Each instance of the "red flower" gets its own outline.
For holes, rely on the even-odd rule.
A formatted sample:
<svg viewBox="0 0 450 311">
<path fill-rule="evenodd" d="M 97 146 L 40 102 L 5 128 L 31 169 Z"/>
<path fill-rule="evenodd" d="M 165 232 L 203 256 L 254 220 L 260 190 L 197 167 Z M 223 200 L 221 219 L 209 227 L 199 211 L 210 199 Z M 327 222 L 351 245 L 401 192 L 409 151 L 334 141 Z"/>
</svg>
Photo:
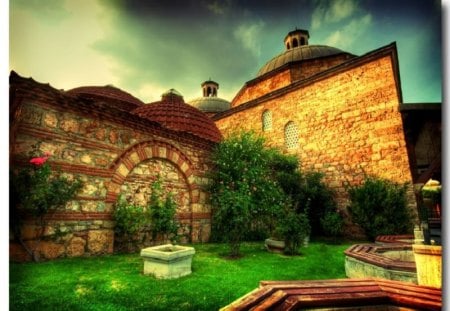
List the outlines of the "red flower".
<svg viewBox="0 0 450 311">
<path fill-rule="evenodd" d="M 41 166 L 46 162 L 49 157 L 50 156 L 46 154 L 45 156 L 33 158 L 29 161 L 30 163 L 35 165 L 37 166 Z"/>
</svg>

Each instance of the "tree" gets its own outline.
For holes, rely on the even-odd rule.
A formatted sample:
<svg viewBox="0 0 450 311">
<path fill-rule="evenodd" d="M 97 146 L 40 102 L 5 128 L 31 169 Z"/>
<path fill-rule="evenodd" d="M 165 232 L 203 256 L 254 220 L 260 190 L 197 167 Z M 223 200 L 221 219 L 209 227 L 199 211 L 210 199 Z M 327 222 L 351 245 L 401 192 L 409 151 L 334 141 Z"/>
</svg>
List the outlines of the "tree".
<svg viewBox="0 0 450 311">
<path fill-rule="evenodd" d="M 240 133 L 234 133 L 217 145 L 213 152 L 211 157 L 214 167 L 209 176 L 211 181 L 207 189 L 211 192 L 212 215 L 212 225 L 213 235 L 221 237 L 230 247 L 230 256 L 237 258 L 240 254 L 240 245 L 249 231 L 252 223 L 259 220 L 265 220 L 276 217 L 277 213 L 282 210 L 287 198 L 281 188 L 272 176 L 269 164 L 273 150 L 265 148 L 264 139 L 251 132 L 244 132 Z"/>
</svg>

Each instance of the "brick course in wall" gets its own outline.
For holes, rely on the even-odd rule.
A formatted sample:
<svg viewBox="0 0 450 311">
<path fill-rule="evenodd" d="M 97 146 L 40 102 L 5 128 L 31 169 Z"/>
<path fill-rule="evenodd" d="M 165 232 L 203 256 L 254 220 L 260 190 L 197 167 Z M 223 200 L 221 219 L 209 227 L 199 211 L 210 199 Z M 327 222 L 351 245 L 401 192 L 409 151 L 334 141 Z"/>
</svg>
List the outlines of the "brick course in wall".
<svg viewBox="0 0 450 311">
<path fill-rule="evenodd" d="M 411 210 L 416 213 L 415 200 L 412 190 L 412 181 L 401 116 L 399 111 L 400 99 L 396 62 L 396 47 L 391 45 L 374 52 L 354 59 L 350 62 L 321 73 L 308 79 L 298 82 L 276 92 L 243 104 L 236 108 L 216 116 L 216 124 L 225 136 L 234 130 L 243 128 L 263 134 L 266 138 L 268 145 L 280 147 L 284 152 L 297 155 L 304 169 L 322 172 L 325 176 L 324 180 L 335 192 L 339 208 L 344 211 L 348 202 L 347 185 L 360 185 L 366 173 L 401 183 L 407 183 L 411 186 L 408 194 Z M 298 148 L 288 149 L 284 146 L 284 126 L 292 120 L 298 128 Z M 272 111 L 272 130 L 262 132 L 262 113 L 266 110 Z M 348 226 L 348 234 L 354 234 L 358 230 L 352 226 Z"/>
</svg>

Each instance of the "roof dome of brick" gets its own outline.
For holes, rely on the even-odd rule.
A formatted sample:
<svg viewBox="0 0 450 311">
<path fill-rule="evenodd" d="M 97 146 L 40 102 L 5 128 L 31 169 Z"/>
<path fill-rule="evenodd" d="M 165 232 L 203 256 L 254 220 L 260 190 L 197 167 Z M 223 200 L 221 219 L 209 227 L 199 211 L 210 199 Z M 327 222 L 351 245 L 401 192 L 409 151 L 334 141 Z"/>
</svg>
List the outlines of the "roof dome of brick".
<svg viewBox="0 0 450 311">
<path fill-rule="evenodd" d="M 145 105 L 142 101 L 128 93 L 120 89 L 110 85 L 104 86 L 87 86 L 75 88 L 70 90 L 66 91 L 67 94 L 73 95 L 88 99 L 106 100 L 110 103 L 117 108 L 124 109 L 128 111 L 132 110 L 138 107 Z"/>
<path fill-rule="evenodd" d="M 297 47 L 291 48 L 276 56 L 269 61 L 261 68 L 257 74 L 258 77 L 279 68 L 288 63 L 301 61 L 314 59 L 336 55 L 341 54 L 349 54 L 349 53 L 333 47 L 322 45 L 302 45 Z"/>
<path fill-rule="evenodd" d="M 172 89 L 163 94 L 161 101 L 150 103 L 133 110 L 132 113 L 144 118 L 158 123 L 167 128 L 180 132 L 186 132 L 206 140 L 214 142 L 218 142 L 222 139 L 222 135 L 213 121 L 203 112 L 185 103 L 182 96 L 176 90 Z"/>
</svg>

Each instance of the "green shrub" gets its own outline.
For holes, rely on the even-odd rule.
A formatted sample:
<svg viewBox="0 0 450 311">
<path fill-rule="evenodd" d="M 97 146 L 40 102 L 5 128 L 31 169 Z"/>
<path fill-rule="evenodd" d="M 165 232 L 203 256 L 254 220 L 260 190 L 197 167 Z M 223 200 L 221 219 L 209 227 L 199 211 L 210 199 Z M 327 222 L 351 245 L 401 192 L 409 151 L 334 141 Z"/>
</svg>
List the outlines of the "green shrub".
<svg viewBox="0 0 450 311">
<path fill-rule="evenodd" d="M 10 171 L 10 227 L 14 234 L 14 236 L 35 261 L 39 261 L 39 253 L 34 249 L 24 243 L 21 236 L 21 228 L 23 221 L 23 216 L 27 214 L 34 216 L 39 230 L 36 240 L 35 247 L 36 248 L 40 241 L 47 223 L 44 216 L 58 209 L 63 209 L 69 201 L 73 199 L 78 191 L 82 188 L 82 182 L 77 179 L 70 179 L 60 172 L 53 170 L 47 161 L 51 155 L 46 152 L 43 156 L 32 157 L 27 166 Z M 39 148 L 35 145 L 35 149 Z"/>
<path fill-rule="evenodd" d="M 131 252 L 135 251 L 139 239 L 143 240 L 142 234 L 150 232 L 153 243 L 160 239 L 165 240 L 170 239 L 172 243 L 178 242 L 178 224 L 175 219 L 177 206 L 171 193 L 164 196 L 162 188 L 162 183 L 159 177 L 151 186 L 151 196 L 148 205 L 145 207 L 128 203 L 123 194 L 119 195 L 114 211 L 113 216 L 116 223 L 115 228 L 115 232 L 118 236 L 117 243 L 119 249 L 126 247 L 126 252 Z M 119 245 L 125 242 L 125 245 Z"/>
<path fill-rule="evenodd" d="M 333 197 L 333 193 L 322 180 L 324 174 L 317 172 L 306 172 L 304 177 L 303 196 L 306 203 L 308 217 L 310 221 L 313 236 L 318 236 L 326 234 L 327 229 L 323 227 L 321 220 L 327 213 L 336 211 L 337 205 Z"/>
<path fill-rule="evenodd" d="M 303 243 L 305 239 L 310 233 L 310 228 L 309 221 L 305 213 L 299 213 L 290 207 L 286 207 L 285 213 L 279 216 L 277 227 L 277 232 L 282 236 L 285 243 L 285 253 L 289 255 L 293 255 L 297 254 L 299 249 Z"/>
<path fill-rule="evenodd" d="M 323 217 L 321 219 L 321 226 L 323 231 L 326 236 L 330 236 L 334 238 L 335 242 L 337 238 L 337 237 L 341 235 L 343 231 L 344 227 L 344 222 L 343 217 L 339 212 L 335 211 L 327 211 Z"/>
<path fill-rule="evenodd" d="M 275 152 L 273 152 L 270 164 L 274 176 L 276 180 L 290 200 L 293 209 L 298 213 L 305 213 L 308 218 L 311 230 L 311 234 L 316 235 L 321 235 L 325 233 L 321 220 L 327 212 L 335 211 L 337 206 L 333 198 L 333 193 L 325 184 L 322 180 L 324 174 L 316 172 L 302 172 L 299 167 L 298 158 L 294 155 L 285 155 Z"/>
<path fill-rule="evenodd" d="M 117 234 L 125 236 L 127 238 L 132 239 L 133 236 L 144 229 L 146 225 L 148 225 L 150 221 L 148 214 L 142 206 L 129 204 L 126 200 L 123 194 L 119 195 L 114 211 L 113 216 L 115 223 L 115 231 Z"/>
<path fill-rule="evenodd" d="M 252 225 L 261 221 L 265 223 L 274 218 L 284 205 L 286 197 L 271 175 L 268 165 L 271 157 L 271 151 L 265 148 L 263 138 L 244 132 L 239 134 L 234 134 L 217 145 L 213 152 L 211 157 L 214 167 L 209 176 L 211 181 L 208 187 L 212 206 L 212 236 L 228 243 L 230 247 L 230 256 L 236 257 L 240 255 L 240 245 L 251 231 Z"/>
<path fill-rule="evenodd" d="M 363 185 L 352 187 L 348 190 L 350 197 L 350 203 L 348 209 L 354 222 L 361 226 L 369 240 L 373 240 L 380 235 L 391 235 L 408 233 L 412 231 L 412 225 L 411 216 L 407 208 L 407 201 L 406 196 L 407 184 L 402 185 L 386 180 L 374 177 L 366 177 Z"/>
<path fill-rule="evenodd" d="M 172 194 L 169 192 L 163 200 L 162 182 L 159 177 L 152 185 L 152 189 L 150 201 L 148 205 L 148 208 L 150 219 L 152 239 L 156 240 L 158 234 L 162 236 L 163 240 L 170 239 L 172 243 L 177 242 L 178 238 L 177 232 L 179 227 L 175 218 L 176 216 L 176 211 L 177 207 Z"/>
</svg>

